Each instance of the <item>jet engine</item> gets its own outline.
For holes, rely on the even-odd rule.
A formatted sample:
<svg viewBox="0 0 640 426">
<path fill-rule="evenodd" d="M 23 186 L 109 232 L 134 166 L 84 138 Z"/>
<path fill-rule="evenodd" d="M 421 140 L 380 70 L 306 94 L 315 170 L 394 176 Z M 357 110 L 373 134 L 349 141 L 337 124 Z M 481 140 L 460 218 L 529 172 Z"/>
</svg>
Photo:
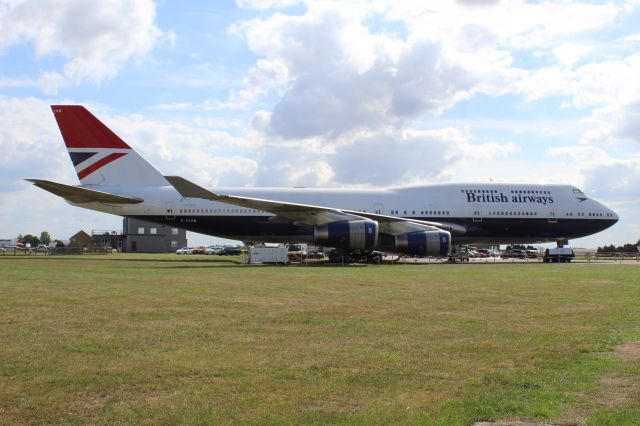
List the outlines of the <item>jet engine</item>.
<svg viewBox="0 0 640 426">
<path fill-rule="evenodd" d="M 451 235 L 449 232 L 440 230 L 433 230 L 429 231 L 417 231 L 404 234 L 395 237 L 395 248 L 399 253 L 422 256 L 444 257 L 448 256 L 451 251 Z"/>
<path fill-rule="evenodd" d="M 366 218 L 361 220 L 337 221 L 320 226 L 314 227 L 314 239 L 316 243 L 325 246 L 346 249 L 372 250 L 376 247 L 378 238 L 378 222 Z"/>
</svg>

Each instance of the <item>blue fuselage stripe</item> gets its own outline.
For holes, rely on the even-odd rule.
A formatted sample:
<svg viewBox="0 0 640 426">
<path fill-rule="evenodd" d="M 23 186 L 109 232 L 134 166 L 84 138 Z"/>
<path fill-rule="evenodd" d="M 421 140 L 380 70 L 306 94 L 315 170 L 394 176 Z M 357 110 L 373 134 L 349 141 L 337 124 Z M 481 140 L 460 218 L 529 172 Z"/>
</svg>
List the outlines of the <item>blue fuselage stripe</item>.
<svg viewBox="0 0 640 426">
<path fill-rule="evenodd" d="M 453 236 L 452 244 L 460 244 L 476 240 L 501 242 L 517 240 L 528 241 L 555 241 L 559 239 L 573 239 L 590 235 L 603 230 L 615 224 L 618 220 L 562 218 L 551 224 L 547 219 L 503 218 L 483 218 L 482 222 L 475 222 L 470 218 L 447 218 L 446 222 L 463 226 L 468 231 L 462 236 Z M 131 217 L 185 229 L 203 234 L 241 239 L 245 236 L 254 238 L 259 237 L 263 241 L 269 241 L 269 237 L 289 238 L 293 242 L 304 239 L 311 240 L 313 236 L 313 227 L 296 225 L 294 222 L 272 221 L 266 216 L 178 216 L 174 217 L 137 215 Z M 344 222 L 336 222 L 330 225 L 340 234 L 348 236 L 348 224 Z M 413 219 L 432 221 L 438 221 L 438 218 L 425 217 Z M 441 242 L 443 248 L 446 244 Z"/>
</svg>

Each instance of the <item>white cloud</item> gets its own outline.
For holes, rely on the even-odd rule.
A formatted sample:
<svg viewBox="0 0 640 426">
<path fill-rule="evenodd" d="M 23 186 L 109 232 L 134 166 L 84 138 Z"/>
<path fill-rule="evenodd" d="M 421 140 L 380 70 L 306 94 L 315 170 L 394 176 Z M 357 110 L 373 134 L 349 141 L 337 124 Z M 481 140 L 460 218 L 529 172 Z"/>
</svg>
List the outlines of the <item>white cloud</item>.
<svg viewBox="0 0 640 426">
<path fill-rule="evenodd" d="M 571 35 L 602 28 L 612 22 L 622 11 L 621 7 L 611 2 L 600 4 L 587 4 L 574 1 L 533 3 L 525 1 L 488 2 L 482 7 L 468 7 L 468 2 L 455 4 L 450 2 L 395 2 L 390 0 L 383 2 L 386 6 L 385 17 L 390 20 L 399 20 L 406 23 L 412 33 L 431 39 L 448 39 L 455 45 L 459 37 L 465 33 L 460 30 L 470 24 L 474 24 L 491 34 L 498 45 L 514 49 L 533 49 L 548 48 L 556 40 Z M 473 37 L 473 32 L 465 35 Z"/>
<path fill-rule="evenodd" d="M 580 142 L 583 144 L 593 144 L 597 145 L 605 143 L 611 144 L 612 143 L 629 141 L 640 143 L 640 97 L 639 100 L 626 104 L 615 104 L 595 110 L 593 115 L 589 120 L 594 127 L 590 130 L 585 132 Z"/>
<path fill-rule="evenodd" d="M 621 43 L 629 45 L 633 45 L 640 42 L 640 33 L 633 33 L 620 38 L 617 41 Z"/>
<path fill-rule="evenodd" d="M 580 109 L 599 107 L 592 118 L 593 123 L 600 121 L 598 116 L 609 115 L 606 121 L 610 122 L 611 117 L 615 120 L 617 116 L 624 115 L 627 105 L 640 101 L 640 80 L 635 76 L 640 75 L 640 54 L 634 54 L 623 58 L 605 59 L 599 62 L 590 62 L 571 70 L 555 66 L 543 68 L 531 72 L 528 78 L 522 79 L 517 85 L 516 91 L 525 94 L 528 100 L 536 100 L 551 97 L 565 96 L 571 98 L 573 106 Z M 601 126 L 610 127 L 610 125 L 602 121 Z M 603 112 L 611 112 L 603 115 Z"/>
<path fill-rule="evenodd" d="M 613 98 L 633 97 L 634 89 L 620 81 L 609 82 L 608 72 L 632 74 L 635 67 L 633 58 L 608 59 L 574 68 L 594 47 L 586 42 L 562 40 L 609 25 L 622 9 L 613 4 L 593 5 L 570 2 L 559 4 L 518 2 L 504 3 L 488 2 L 478 5 L 443 3 L 421 4 L 383 1 L 369 2 L 364 1 L 347 4 L 332 2 L 308 3 L 306 12 L 300 15 L 273 14 L 235 25 L 232 30 L 245 36 L 249 47 L 264 63 L 256 62 L 245 87 L 249 105 L 276 85 L 281 96 L 270 111 L 260 110 L 253 115 L 252 128 L 264 151 L 256 180 L 273 184 L 319 184 L 376 184 L 381 185 L 449 178 L 458 165 L 512 155 L 520 149 L 514 142 L 476 144 L 469 134 L 456 129 L 449 129 L 458 135 L 452 138 L 412 128 L 414 120 L 427 114 L 436 114 L 479 92 L 495 96 L 508 93 L 523 93 L 531 100 L 554 96 L 567 96 L 579 107 L 598 105 Z M 515 49 L 538 51 L 557 61 L 555 65 L 532 71 L 514 67 L 511 55 Z M 364 22 L 377 19 L 387 22 L 401 22 L 407 32 L 372 31 Z M 277 77 L 258 79 L 250 77 L 265 63 L 278 65 Z M 298 164 L 308 165 L 309 173 L 299 173 L 295 170 Z M 571 105 L 563 100 L 564 109 Z M 566 18 L 580 16 L 579 20 Z"/>
<path fill-rule="evenodd" d="M 362 187 L 400 185 L 449 180 L 453 169 L 461 163 L 483 161 L 512 155 L 520 149 L 515 143 L 509 142 L 502 144 L 497 142 L 475 143 L 468 132 L 449 127 L 430 130 L 390 130 L 375 132 L 361 132 L 353 138 L 341 138 L 330 144 L 323 138 L 309 138 L 302 142 L 298 140 L 265 140 L 260 147 L 262 154 L 255 180 L 259 186 L 339 186 Z"/>
<path fill-rule="evenodd" d="M 252 184 L 257 166 L 254 160 L 245 156 L 228 153 L 233 152 L 242 152 L 253 148 L 253 141 L 244 138 L 240 139 L 232 136 L 225 131 L 219 130 L 209 120 L 198 118 L 193 119 L 189 122 L 176 120 L 154 120 L 137 115 L 131 116 L 113 116 L 110 111 L 94 112 L 103 122 L 164 173 L 178 174 L 190 178 L 200 177 L 217 184 L 236 186 Z"/>
<path fill-rule="evenodd" d="M 468 96 L 477 80 L 463 65 L 445 56 L 439 43 L 422 39 L 403 41 L 391 35 L 373 34 L 363 25 L 361 12 L 352 6 L 313 3 L 306 14 L 299 16 L 273 15 L 265 19 L 257 19 L 244 23 L 241 27 L 252 50 L 263 56 L 278 72 L 245 86 L 251 100 L 275 83 L 283 94 L 271 113 L 268 131 L 272 136 L 293 139 L 320 136 L 337 137 L 347 132 L 365 129 L 376 129 L 414 119 L 424 112 L 438 113 L 457 100 Z M 256 69 L 264 68 L 265 62 L 256 62 Z"/>
<path fill-rule="evenodd" d="M 553 52 L 558 61 L 560 65 L 571 68 L 585 55 L 592 50 L 592 47 L 584 44 L 574 43 L 565 43 L 553 49 Z"/>
<path fill-rule="evenodd" d="M 335 180 L 339 183 L 347 183 L 351 182 L 366 183 L 376 186 L 398 185 L 437 180 L 454 158 L 454 153 L 458 152 L 459 147 L 468 143 L 470 136 L 455 129 L 450 128 L 427 131 L 406 131 L 401 134 L 393 133 L 383 133 L 361 138 L 348 145 L 337 148 L 335 154 L 331 160 L 331 165 L 335 172 Z"/>
<path fill-rule="evenodd" d="M 234 25 L 232 30 L 245 36 L 250 49 L 261 57 L 250 71 L 244 89 L 232 92 L 228 103 L 247 107 L 275 87 L 282 96 L 273 107 L 266 131 L 270 137 L 301 139 L 320 136 L 332 138 L 364 130 L 382 130 L 387 127 L 404 128 L 424 114 L 438 114 L 460 101 L 480 92 L 495 96 L 510 93 L 523 93 L 531 100 L 554 96 L 570 96 L 576 108 L 590 107 L 635 91 L 624 84 L 626 78 L 610 81 L 611 73 L 631 76 L 636 72 L 633 58 L 610 59 L 571 69 L 595 47 L 587 42 L 563 40 L 608 26 L 621 12 L 622 6 L 611 3 L 597 5 L 575 2 L 534 4 L 527 2 L 472 2 L 419 4 L 379 0 L 352 2 L 309 2 L 305 13 L 298 15 L 273 14 Z M 516 49 L 538 51 L 548 55 L 552 52 L 557 64 L 538 70 L 530 71 L 513 66 L 512 52 Z M 407 32 L 371 31 L 365 21 L 400 22 Z"/>
<path fill-rule="evenodd" d="M 574 146 L 570 147 L 553 148 L 549 150 L 549 156 L 569 159 L 574 168 L 580 171 L 584 177 L 584 189 L 595 198 L 609 201 L 614 200 L 620 203 L 625 202 L 640 206 L 640 189 L 637 184 L 640 179 L 640 155 L 633 155 L 622 158 L 616 158 L 600 147 L 592 146 Z"/>
<path fill-rule="evenodd" d="M 236 109 L 247 109 L 261 96 L 267 93 L 270 88 L 278 88 L 286 82 L 287 78 L 287 69 L 282 63 L 277 60 L 268 61 L 263 59 L 259 59 L 254 66 L 249 69 L 248 74 L 244 81 L 244 88 L 238 91 L 232 90 L 228 101 L 219 104 L 219 108 Z"/>
<path fill-rule="evenodd" d="M 19 99 L 0 97 L 0 153 L 0 178 L 3 182 L 0 192 L 11 192 L 24 186 L 21 182 L 23 178 L 54 178 L 59 181 L 66 182 L 76 182 L 72 167 L 69 167 L 69 161 L 63 146 L 54 141 L 61 140 L 49 106 L 45 101 L 34 98 Z"/>
<path fill-rule="evenodd" d="M 611 104 L 625 104 L 640 99 L 640 81 L 637 77 L 640 73 L 640 54 L 635 54 L 625 58 L 608 60 L 586 64 L 576 69 L 576 78 L 574 82 L 569 82 L 576 106 L 581 107 L 595 106 Z"/>
<path fill-rule="evenodd" d="M 256 9 L 260 10 L 276 8 L 282 8 L 287 7 L 294 4 L 302 2 L 302 0 L 235 0 L 238 7 L 250 9 Z"/>
<path fill-rule="evenodd" d="M 53 93 L 62 82 L 62 76 L 73 84 L 85 81 L 97 82 L 113 77 L 124 63 L 132 59 L 139 59 L 149 52 L 163 35 L 155 23 L 155 5 L 152 0 L 131 1 L 127 0 L 115 0 L 95 2 L 80 0 L 61 1 L 57 0 L 26 0 L 6 3 L 0 8 L 0 49 L 4 49 L 20 43 L 29 42 L 33 44 L 37 56 L 60 55 L 65 58 L 66 62 L 61 70 L 47 70 L 43 72 L 41 84 L 48 93 Z M 175 34 L 170 32 L 165 35 L 170 44 L 175 38 Z"/>
</svg>

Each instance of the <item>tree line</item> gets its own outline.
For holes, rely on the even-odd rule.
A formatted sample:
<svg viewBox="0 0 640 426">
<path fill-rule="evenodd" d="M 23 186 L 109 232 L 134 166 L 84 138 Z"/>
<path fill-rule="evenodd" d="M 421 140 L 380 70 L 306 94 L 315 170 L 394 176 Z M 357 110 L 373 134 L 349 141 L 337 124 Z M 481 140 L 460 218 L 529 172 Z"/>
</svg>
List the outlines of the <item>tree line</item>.
<svg viewBox="0 0 640 426">
<path fill-rule="evenodd" d="M 624 253 L 635 252 L 639 251 L 640 239 L 637 243 L 633 244 L 628 243 L 621 246 L 616 246 L 613 244 L 603 246 L 597 248 L 597 252 L 611 252 Z"/>
<path fill-rule="evenodd" d="M 28 244 L 32 247 L 36 247 L 41 244 L 48 245 L 53 241 L 48 231 L 42 231 L 39 237 L 35 235 L 30 234 L 22 235 L 23 234 L 18 235 L 17 240 L 18 242 L 26 245 Z M 64 245 L 60 240 L 56 240 L 56 246 Z"/>
</svg>

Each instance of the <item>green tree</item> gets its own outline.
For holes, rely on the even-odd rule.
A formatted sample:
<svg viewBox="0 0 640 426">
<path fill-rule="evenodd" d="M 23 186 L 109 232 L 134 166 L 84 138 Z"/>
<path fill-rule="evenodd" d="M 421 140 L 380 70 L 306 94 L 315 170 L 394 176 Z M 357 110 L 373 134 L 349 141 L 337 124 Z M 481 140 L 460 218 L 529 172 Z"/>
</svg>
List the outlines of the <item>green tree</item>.
<svg viewBox="0 0 640 426">
<path fill-rule="evenodd" d="M 37 245 L 41 243 L 38 237 L 30 234 L 25 234 L 27 235 L 22 236 L 22 238 L 18 241 L 24 244 L 28 244 L 32 247 L 37 247 Z"/>
<path fill-rule="evenodd" d="M 49 245 L 52 240 L 50 234 L 47 232 L 49 231 L 42 231 L 40 235 L 40 240 L 41 244 Z"/>
</svg>

